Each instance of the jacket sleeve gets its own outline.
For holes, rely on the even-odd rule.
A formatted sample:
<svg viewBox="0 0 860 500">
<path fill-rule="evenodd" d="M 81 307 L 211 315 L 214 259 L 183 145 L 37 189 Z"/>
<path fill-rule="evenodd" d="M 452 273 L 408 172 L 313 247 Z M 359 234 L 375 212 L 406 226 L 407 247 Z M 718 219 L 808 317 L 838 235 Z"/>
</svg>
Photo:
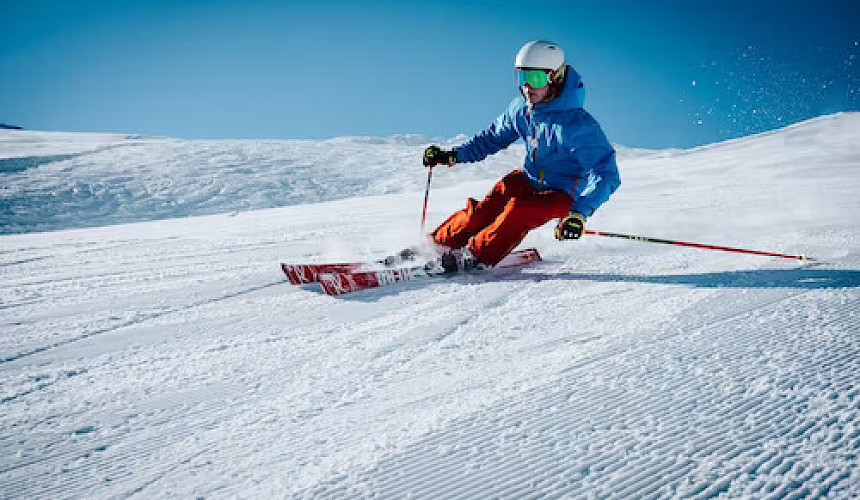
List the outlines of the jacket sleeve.
<svg viewBox="0 0 860 500">
<path fill-rule="evenodd" d="M 576 155 L 578 160 L 583 166 L 591 167 L 591 172 L 588 184 L 579 196 L 575 198 L 572 209 L 587 217 L 591 216 L 597 208 L 601 206 L 620 185 L 620 177 L 617 166 L 615 150 L 607 143 L 606 147 L 589 147 L 578 150 Z"/>
<path fill-rule="evenodd" d="M 487 128 L 460 146 L 455 148 L 457 155 L 457 161 L 460 163 L 477 162 L 509 146 L 519 138 L 519 134 L 516 128 L 514 112 L 516 101 Z"/>
</svg>

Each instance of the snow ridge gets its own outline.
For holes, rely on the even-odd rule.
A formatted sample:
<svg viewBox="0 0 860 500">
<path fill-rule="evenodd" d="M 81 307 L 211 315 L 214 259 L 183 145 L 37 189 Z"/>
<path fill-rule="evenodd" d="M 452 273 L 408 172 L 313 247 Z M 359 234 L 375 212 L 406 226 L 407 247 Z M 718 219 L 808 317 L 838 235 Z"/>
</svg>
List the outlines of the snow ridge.
<svg viewBox="0 0 860 500">
<path fill-rule="evenodd" d="M 113 138 L 117 142 L 101 147 L 91 147 L 91 142 L 74 143 L 75 134 L 60 134 L 75 153 L 15 156 L 22 150 L 12 139 L 23 141 L 32 133 L 45 142 L 44 133 L 21 131 L 0 131 L 0 172 L 4 185 L 0 209 L 0 234 L 52 230 L 244 211 L 321 202 L 357 196 L 381 195 L 422 190 L 420 155 L 430 139 L 418 136 L 397 136 L 386 138 L 349 137 L 320 141 L 301 140 L 283 141 L 189 141 L 153 138 Z M 486 178 L 496 175 L 499 160 L 461 171 L 455 177 L 438 180 L 436 186 L 452 185 L 453 181 Z M 500 156 L 513 161 L 518 147 Z"/>
</svg>

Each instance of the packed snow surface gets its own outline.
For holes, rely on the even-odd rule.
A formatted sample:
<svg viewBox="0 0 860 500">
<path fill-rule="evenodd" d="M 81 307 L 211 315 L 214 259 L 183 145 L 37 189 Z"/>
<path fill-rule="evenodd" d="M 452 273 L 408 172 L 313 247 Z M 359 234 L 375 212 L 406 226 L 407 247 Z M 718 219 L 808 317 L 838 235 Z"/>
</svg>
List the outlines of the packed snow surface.
<svg viewBox="0 0 860 500">
<path fill-rule="evenodd" d="M 538 248 L 546 260 L 531 267 L 397 285 L 340 297 L 327 296 L 314 286 L 292 287 L 281 277 L 278 264 L 377 258 L 421 241 L 419 224 L 426 172 L 418 161 L 427 139 L 413 136 L 302 141 L 194 141 L 128 136 L 0 131 L 0 340 L 0 498 L 239 497 L 529 498 L 534 497 L 852 497 L 860 494 L 860 113 L 823 117 L 764 134 L 688 150 L 636 151 L 618 148 L 622 187 L 588 222 L 589 228 L 814 256 L 812 263 L 589 237 L 577 242 L 555 242 L 550 224 L 531 233 L 522 246 Z M 516 146 L 479 164 L 434 169 L 428 217 L 430 228 L 520 163 L 523 147 Z"/>
</svg>

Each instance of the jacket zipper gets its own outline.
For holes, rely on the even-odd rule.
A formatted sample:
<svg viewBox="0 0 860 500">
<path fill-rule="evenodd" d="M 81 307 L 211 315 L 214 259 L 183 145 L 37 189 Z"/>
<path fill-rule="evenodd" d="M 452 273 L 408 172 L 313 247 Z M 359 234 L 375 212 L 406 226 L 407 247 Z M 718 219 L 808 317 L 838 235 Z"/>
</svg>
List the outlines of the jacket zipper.
<svg viewBox="0 0 860 500">
<path fill-rule="evenodd" d="M 539 143 L 540 137 L 540 123 L 536 118 L 534 119 L 535 125 L 535 133 L 534 138 L 532 142 L 532 151 L 533 165 L 537 168 L 537 164 L 536 151 Z M 540 172 L 539 182 L 540 190 L 544 190 L 544 170 L 542 169 L 538 172 Z"/>
</svg>

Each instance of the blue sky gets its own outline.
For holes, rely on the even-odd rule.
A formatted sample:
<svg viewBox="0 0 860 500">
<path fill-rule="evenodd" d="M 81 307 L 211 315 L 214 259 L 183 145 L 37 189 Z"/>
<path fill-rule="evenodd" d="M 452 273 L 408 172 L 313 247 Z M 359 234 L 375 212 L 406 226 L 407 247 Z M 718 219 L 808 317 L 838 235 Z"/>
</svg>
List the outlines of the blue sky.
<svg viewBox="0 0 860 500">
<path fill-rule="evenodd" d="M 569 62 L 583 75 L 587 88 L 586 107 L 602 123 L 612 142 L 637 147 L 688 147 L 771 129 L 821 114 L 860 109 L 860 46 L 860 3 L 853 0 L 720 2 L 606 0 L 565 2 L 480 1 L 476 2 L 198 1 L 96 1 L 0 0 L 0 122 L 34 129 L 121 132 L 193 138 L 323 138 L 347 135 L 423 134 L 443 138 L 478 132 L 498 115 L 516 93 L 513 58 L 521 44 L 535 38 L 553 39 L 564 47 Z"/>
</svg>

